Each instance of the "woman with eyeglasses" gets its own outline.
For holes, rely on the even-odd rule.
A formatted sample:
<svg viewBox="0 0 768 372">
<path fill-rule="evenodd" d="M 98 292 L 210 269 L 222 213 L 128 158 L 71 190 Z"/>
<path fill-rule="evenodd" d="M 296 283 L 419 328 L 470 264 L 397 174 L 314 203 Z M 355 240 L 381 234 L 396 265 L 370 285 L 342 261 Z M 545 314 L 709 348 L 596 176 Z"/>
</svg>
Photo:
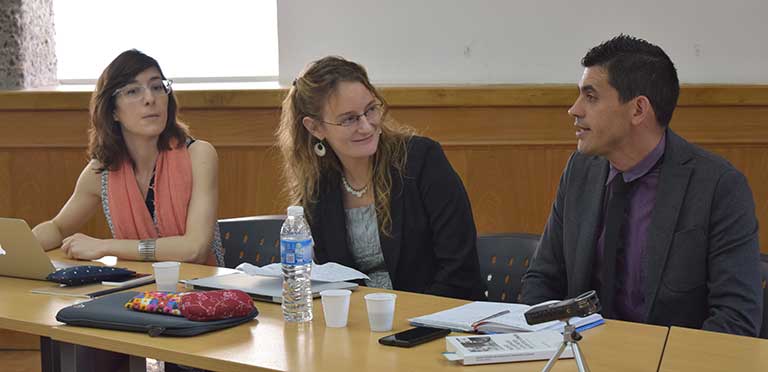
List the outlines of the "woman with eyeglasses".
<svg viewBox="0 0 768 372">
<path fill-rule="evenodd" d="M 414 129 L 398 124 L 387 116 L 388 107 L 384 99 L 371 84 L 364 67 L 339 57 L 325 57 L 309 65 L 295 81 L 283 103 L 277 140 L 283 156 L 284 176 L 291 202 L 304 207 L 313 234 L 315 263 L 335 262 L 358 269 L 371 277 L 364 282 L 368 286 L 469 299 L 483 298 L 484 285 L 480 276 L 476 244 L 476 232 L 469 200 L 461 180 L 449 163 L 438 143 L 427 138 L 414 135 Z"/>
<path fill-rule="evenodd" d="M 218 164 L 217 153 L 211 144 L 191 137 L 187 126 L 177 120 L 177 102 L 171 87 L 171 81 L 166 79 L 156 60 L 136 50 L 128 50 L 116 57 L 101 74 L 91 99 L 88 153 L 91 159 L 82 171 L 71 197 L 55 217 L 36 226 L 32 231 L 47 251 L 60 246 L 69 258 L 88 260 L 110 255 L 129 260 L 193 262 L 224 265 L 216 217 L 218 190 Z M 77 232 L 99 208 L 103 210 L 114 239 L 100 239 Z"/>
</svg>

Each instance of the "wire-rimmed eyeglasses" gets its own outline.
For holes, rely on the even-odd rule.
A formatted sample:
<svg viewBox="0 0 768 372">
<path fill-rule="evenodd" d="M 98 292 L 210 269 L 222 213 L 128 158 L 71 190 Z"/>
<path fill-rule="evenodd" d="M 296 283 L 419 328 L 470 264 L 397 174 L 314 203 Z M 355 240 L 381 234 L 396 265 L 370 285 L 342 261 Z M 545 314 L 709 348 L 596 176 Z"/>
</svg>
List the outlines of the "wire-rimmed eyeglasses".
<svg viewBox="0 0 768 372">
<path fill-rule="evenodd" d="M 123 97 L 124 100 L 131 102 L 140 100 L 145 94 L 148 89 L 154 97 L 164 96 L 170 94 L 172 90 L 171 85 L 172 87 L 173 80 L 154 80 L 146 86 L 138 83 L 129 84 L 116 90 L 115 91 L 112 96 L 118 96 Z"/>
<path fill-rule="evenodd" d="M 319 120 L 326 124 L 334 125 L 344 127 L 350 127 L 357 126 L 360 122 L 360 118 L 365 117 L 368 122 L 372 124 L 378 124 L 382 118 L 384 114 L 384 107 L 382 103 L 377 103 L 372 105 L 365 110 L 362 114 L 350 114 L 345 116 L 341 118 L 339 122 L 330 122 L 323 120 Z"/>
</svg>

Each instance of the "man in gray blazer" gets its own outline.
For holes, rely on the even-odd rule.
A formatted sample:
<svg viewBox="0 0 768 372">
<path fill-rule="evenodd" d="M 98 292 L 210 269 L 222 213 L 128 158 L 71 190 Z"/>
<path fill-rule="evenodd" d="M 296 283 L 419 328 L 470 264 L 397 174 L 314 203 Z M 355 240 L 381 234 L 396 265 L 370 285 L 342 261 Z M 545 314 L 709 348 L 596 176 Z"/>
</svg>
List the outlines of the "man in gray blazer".
<svg viewBox="0 0 768 372">
<path fill-rule="evenodd" d="M 678 98 L 679 84 L 675 67 L 662 49 L 641 39 L 621 35 L 591 49 L 581 61 L 585 69 L 578 85 L 580 94 L 568 113 L 574 117 L 578 151 L 571 156 L 562 175 L 555 201 L 538 248 L 523 281 L 522 302 L 532 304 L 551 299 L 571 298 L 591 289 L 597 290 L 603 307 L 603 315 L 610 318 L 669 326 L 674 325 L 756 337 L 761 327 L 762 301 L 759 262 L 758 230 L 752 193 L 744 176 L 724 159 L 687 142 L 668 127 Z"/>
</svg>

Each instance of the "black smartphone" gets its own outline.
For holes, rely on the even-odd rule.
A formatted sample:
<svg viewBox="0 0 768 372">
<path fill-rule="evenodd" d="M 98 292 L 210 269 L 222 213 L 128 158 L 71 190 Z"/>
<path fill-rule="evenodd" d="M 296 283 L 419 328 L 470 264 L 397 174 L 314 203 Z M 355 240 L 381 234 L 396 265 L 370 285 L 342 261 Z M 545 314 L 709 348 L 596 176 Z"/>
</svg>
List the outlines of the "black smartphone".
<svg viewBox="0 0 768 372">
<path fill-rule="evenodd" d="M 380 338 L 378 343 L 385 345 L 392 346 L 405 347 L 407 348 L 436 339 L 447 336 L 451 331 L 447 329 L 424 327 L 416 327 L 401 332 Z"/>
</svg>

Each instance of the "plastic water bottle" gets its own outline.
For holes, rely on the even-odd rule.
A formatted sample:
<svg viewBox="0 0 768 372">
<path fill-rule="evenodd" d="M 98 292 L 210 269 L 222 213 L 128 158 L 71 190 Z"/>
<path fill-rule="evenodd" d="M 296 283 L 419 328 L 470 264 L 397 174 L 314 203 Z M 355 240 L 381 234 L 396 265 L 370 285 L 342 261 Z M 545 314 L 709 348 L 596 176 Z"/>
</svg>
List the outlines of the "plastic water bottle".
<svg viewBox="0 0 768 372">
<path fill-rule="evenodd" d="M 312 312 L 311 271 L 313 242 L 309 226 L 304 217 L 303 206 L 290 206 L 287 210 L 287 218 L 282 226 L 280 233 L 281 260 L 283 275 L 282 300 L 282 309 L 285 320 L 291 322 L 306 322 L 312 320 Z"/>
</svg>

